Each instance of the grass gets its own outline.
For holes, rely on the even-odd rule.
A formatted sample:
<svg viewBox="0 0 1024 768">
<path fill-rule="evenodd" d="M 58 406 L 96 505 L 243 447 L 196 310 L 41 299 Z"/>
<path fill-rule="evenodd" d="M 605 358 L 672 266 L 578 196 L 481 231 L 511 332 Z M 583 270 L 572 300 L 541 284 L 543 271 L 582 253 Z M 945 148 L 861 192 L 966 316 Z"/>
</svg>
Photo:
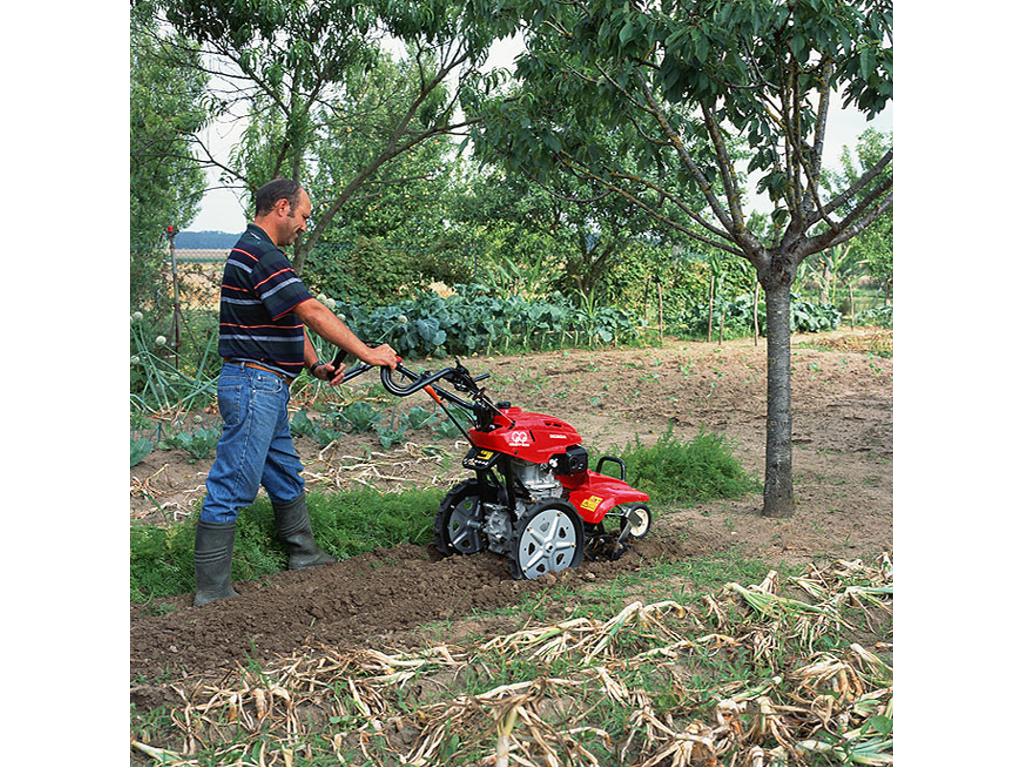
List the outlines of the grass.
<svg viewBox="0 0 1024 768">
<path fill-rule="evenodd" d="M 611 606 L 617 606 L 641 593 L 646 602 L 670 599 L 685 605 L 695 603 L 704 591 L 725 582 L 736 581 L 744 583 L 759 581 L 772 566 L 762 560 L 744 557 L 737 549 L 731 548 L 711 555 L 680 560 L 663 560 L 598 583 L 576 587 L 556 586 L 523 597 L 520 601 L 501 608 L 473 613 L 473 618 L 514 617 L 542 623 L 584 617 L 592 618 L 604 615 Z M 784 575 L 796 574 L 796 568 L 780 562 L 773 567 Z"/>
<path fill-rule="evenodd" d="M 341 559 L 407 542 L 424 543 L 430 540 L 434 514 L 444 493 L 442 489 L 428 488 L 385 494 L 370 489 L 327 494 L 309 493 L 307 497 L 313 529 L 322 548 Z M 147 603 L 157 598 L 189 592 L 194 589 L 194 518 L 166 528 L 150 525 L 138 525 L 131 528 L 130 551 L 130 594 L 132 602 Z M 274 540 L 274 516 L 269 500 L 262 498 L 239 514 L 232 568 L 233 579 L 251 580 L 283 570 L 286 562 L 285 550 Z"/>
<path fill-rule="evenodd" d="M 689 506 L 718 498 L 737 498 L 758 489 L 757 481 L 749 475 L 732 453 L 732 449 L 722 436 L 703 432 L 684 444 L 674 436 L 671 425 L 652 446 L 643 446 L 637 435 L 635 442 L 618 451 L 612 450 L 626 462 L 628 470 L 627 482 L 649 493 L 653 503 Z M 600 454 L 595 451 L 592 455 L 592 462 L 595 467 Z"/>
</svg>

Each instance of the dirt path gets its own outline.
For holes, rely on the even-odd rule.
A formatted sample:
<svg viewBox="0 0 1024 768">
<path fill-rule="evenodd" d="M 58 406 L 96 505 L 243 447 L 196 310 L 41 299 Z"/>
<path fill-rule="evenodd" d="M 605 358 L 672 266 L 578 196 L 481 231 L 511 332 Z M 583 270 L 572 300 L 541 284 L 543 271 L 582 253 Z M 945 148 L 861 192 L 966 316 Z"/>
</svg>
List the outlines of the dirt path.
<svg viewBox="0 0 1024 768">
<path fill-rule="evenodd" d="M 760 517 L 758 495 L 681 510 L 662 510 L 654 534 L 617 563 L 589 563 L 558 578 L 571 585 L 599 581 L 657 558 L 705 555 L 737 545 L 747 555 L 801 563 L 814 557 L 873 555 L 892 546 L 892 360 L 845 348 L 878 342 L 867 334 L 836 333 L 794 338 L 793 366 L 796 515 L 784 521 Z M 426 547 L 404 546 L 363 555 L 330 567 L 303 573 L 279 573 L 265 580 L 238 585 L 242 597 L 196 610 L 189 607 L 188 595 L 167 601 L 183 610 L 157 617 L 133 608 L 131 627 L 131 663 L 133 680 L 165 681 L 252 659 L 260 662 L 304 644 L 354 645 L 372 640 L 377 647 L 400 645 L 419 626 L 509 604 L 550 584 L 512 581 L 503 561 L 490 555 L 436 561 Z M 746 341 L 722 344 L 674 343 L 661 349 L 559 352 L 508 358 L 478 358 L 466 362 L 472 371 L 492 371 L 491 392 L 524 407 L 559 415 L 575 425 L 590 446 L 608 448 L 635 438 L 651 443 L 671 421 L 678 437 L 689 438 L 702 429 L 726 434 L 743 464 L 755 475 L 762 474 L 765 408 L 764 349 Z M 363 465 L 373 465 L 378 488 L 399 488 L 411 483 L 447 485 L 464 471 L 422 448 L 444 442 L 416 433 L 419 442 L 388 454 L 365 435 L 324 451 L 303 439 L 299 444 L 311 487 L 348 488 L 375 478 Z M 153 521 L 186 514 L 201 495 L 209 461 L 189 463 L 181 452 L 158 451 L 132 470 L 132 518 Z M 134 686 L 132 698 L 145 707 L 167 693 L 147 683 Z M 355 469 L 341 469 L 342 456 L 356 457 Z M 465 449 L 450 440 L 444 447 L 455 457 Z"/>
</svg>

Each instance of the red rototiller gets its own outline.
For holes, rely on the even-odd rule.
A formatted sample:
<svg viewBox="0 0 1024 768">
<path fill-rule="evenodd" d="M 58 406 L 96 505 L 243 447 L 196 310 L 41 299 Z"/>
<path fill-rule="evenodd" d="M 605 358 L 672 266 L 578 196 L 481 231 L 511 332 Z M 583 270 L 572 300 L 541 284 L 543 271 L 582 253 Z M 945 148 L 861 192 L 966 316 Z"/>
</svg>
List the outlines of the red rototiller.
<svg viewBox="0 0 1024 768">
<path fill-rule="evenodd" d="M 396 370 L 408 383 L 397 384 L 389 367 L 381 367 L 380 380 L 387 391 L 403 398 L 423 389 L 461 430 L 471 446 L 462 463 L 475 475 L 454 486 L 443 500 L 434 520 L 435 544 L 442 554 L 474 554 L 486 550 L 508 557 L 514 578 L 534 579 L 578 565 L 584 559 L 619 558 L 630 540 L 645 537 L 652 521 L 648 495 L 626 484 L 626 465 L 620 457 L 601 456 L 594 471 L 589 469 L 589 456 L 576 429 L 559 418 L 514 407 L 508 402 L 492 402 L 479 383 L 490 375 L 473 376 L 457 359 L 454 366 L 435 372 L 415 373 L 400 362 Z M 456 405 L 472 416 L 473 425 L 467 430 L 453 415 L 445 403 Z M 359 376 L 373 366 L 361 363 L 346 372 L 343 382 Z M 600 473 L 606 462 L 618 467 L 618 478 Z M 445 381 L 468 400 L 437 385 Z M 605 529 L 608 518 L 614 522 L 613 530 Z M 340 366 L 341 354 L 333 363 Z"/>
</svg>

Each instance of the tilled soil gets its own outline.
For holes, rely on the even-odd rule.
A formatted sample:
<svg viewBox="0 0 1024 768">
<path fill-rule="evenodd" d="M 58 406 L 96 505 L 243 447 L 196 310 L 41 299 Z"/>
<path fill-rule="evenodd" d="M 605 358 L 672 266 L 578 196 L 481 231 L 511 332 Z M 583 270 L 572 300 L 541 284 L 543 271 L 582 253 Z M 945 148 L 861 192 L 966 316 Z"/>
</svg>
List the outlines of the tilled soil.
<svg viewBox="0 0 1024 768">
<path fill-rule="evenodd" d="M 535 581 L 513 580 L 505 558 L 485 552 L 472 557 L 439 558 L 430 546 L 404 545 L 358 556 L 339 563 L 302 572 L 280 572 L 260 582 L 244 582 L 235 585 L 241 596 L 195 609 L 188 607 L 191 596 L 181 596 L 169 602 L 180 610 L 161 616 L 146 616 L 136 609 L 131 630 L 131 666 L 133 678 L 150 680 L 183 678 L 253 661 L 260 664 L 303 645 L 324 644 L 339 647 L 399 648 L 422 640 L 417 628 L 426 623 L 458 618 L 476 612 L 502 607 L 557 584 L 574 586 L 604 579 L 664 557 L 675 559 L 707 553 L 723 546 L 699 535 L 691 538 L 655 537 L 636 542 L 619 560 L 583 562 L 580 567 Z M 153 705 L 163 699 L 157 686 L 142 684 L 132 690 L 136 704 Z"/>
<path fill-rule="evenodd" d="M 236 585 L 241 597 L 193 610 L 188 594 L 166 601 L 178 610 L 158 617 L 133 607 L 131 625 L 132 698 L 142 708 L 165 701 L 170 691 L 160 684 L 252 661 L 259 663 L 303 645 L 398 647 L 423 641 L 422 626 L 512 604 L 553 584 L 555 576 L 535 582 L 513 581 L 504 559 L 491 554 L 437 559 L 429 548 L 407 545 L 363 555 L 335 565 Z M 734 546 L 747 555 L 797 563 L 817 557 L 873 555 L 892 546 L 892 360 L 858 352 L 861 333 L 794 337 L 793 374 L 795 516 L 781 521 L 761 517 L 759 495 L 707 503 L 691 509 L 658 510 L 654 531 L 617 562 L 592 562 L 558 575 L 558 582 L 582 588 L 662 557 L 704 556 Z M 580 351 L 468 361 L 473 372 L 491 370 L 494 396 L 560 416 L 576 426 L 588 445 L 605 448 L 637 438 L 650 443 L 671 423 L 682 440 L 705 428 L 725 435 L 746 468 L 757 477 L 764 471 L 765 349 L 746 341 L 723 344 L 672 343 L 661 349 Z M 310 487 L 346 488 L 371 481 L 381 489 L 397 489 L 413 483 L 446 485 L 464 473 L 455 460 L 446 470 L 415 447 L 376 455 L 346 471 L 340 458 L 382 450 L 366 435 L 325 450 L 299 442 Z M 180 451 L 158 451 L 132 470 L 132 518 L 160 519 L 159 507 L 189 510 L 201 491 L 209 460 L 190 463 Z M 460 456 L 466 446 L 448 443 L 452 457 Z"/>
</svg>

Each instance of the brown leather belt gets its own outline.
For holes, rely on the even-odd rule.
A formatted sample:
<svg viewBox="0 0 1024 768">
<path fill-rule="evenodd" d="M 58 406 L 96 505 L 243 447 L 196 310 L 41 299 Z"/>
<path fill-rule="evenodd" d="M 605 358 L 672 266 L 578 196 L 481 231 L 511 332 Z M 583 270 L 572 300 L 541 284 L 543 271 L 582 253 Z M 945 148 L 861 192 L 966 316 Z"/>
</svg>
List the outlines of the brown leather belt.
<svg viewBox="0 0 1024 768">
<path fill-rule="evenodd" d="M 286 384 L 290 384 L 293 380 L 293 378 L 286 375 L 279 371 L 273 369 L 253 362 L 230 359 L 226 359 L 225 362 L 231 363 L 245 368 L 249 368 L 264 371 L 272 374 L 284 380 Z"/>
</svg>

